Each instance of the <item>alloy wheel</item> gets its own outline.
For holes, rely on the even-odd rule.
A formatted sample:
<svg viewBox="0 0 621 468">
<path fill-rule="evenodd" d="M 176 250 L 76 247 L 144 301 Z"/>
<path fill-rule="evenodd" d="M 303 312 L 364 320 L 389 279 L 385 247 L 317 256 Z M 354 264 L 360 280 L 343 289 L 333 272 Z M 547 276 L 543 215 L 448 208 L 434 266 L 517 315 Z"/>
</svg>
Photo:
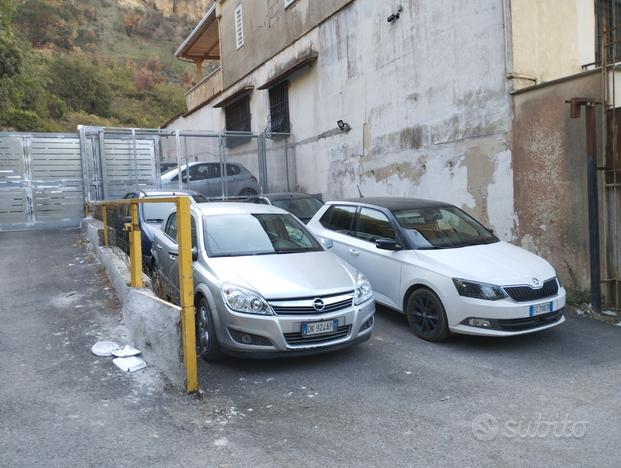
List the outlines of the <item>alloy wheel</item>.
<svg viewBox="0 0 621 468">
<path fill-rule="evenodd" d="M 433 335 L 437 330 L 439 323 L 439 312 L 434 301 L 427 295 L 419 295 L 414 299 L 411 312 L 412 322 L 418 332 L 423 335 Z"/>
</svg>

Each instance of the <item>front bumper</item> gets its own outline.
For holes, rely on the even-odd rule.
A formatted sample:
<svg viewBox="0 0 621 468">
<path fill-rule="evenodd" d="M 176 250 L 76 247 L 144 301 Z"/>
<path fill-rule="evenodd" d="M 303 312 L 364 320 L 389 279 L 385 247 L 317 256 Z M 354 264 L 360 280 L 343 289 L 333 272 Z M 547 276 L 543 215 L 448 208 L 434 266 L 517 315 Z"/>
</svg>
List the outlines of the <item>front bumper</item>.
<svg viewBox="0 0 621 468">
<path fill-rule="evenodd" d="M 230 355 L 260 358 L 269 357 L 316 354 L 344 348 L 367 340 L 371 335 L 374 324 L 375 302 L 371 299 L 360 305 L 328 313 L 314 315 L 278 315 L 264 316 L 239 313 L 232 311 L 222 303 L 218 304 L 216 324 L 218 341 L 222 351 Z M 336 332 L 323 335 L 317 335 L 310 337 L 301 337 L 302 323 L 323 321 L 338 320 L 338 328 Z"/>
<path fill-rule="evenodd" d="M 511 336 L 525 334 L 543 330 L 559 325 L 565 321 L 564 314 L 564 309 L 566 302 L 566 291 L 561 287 L 556 295 L 548 298 L 527 302 L 516 302 L 509 298 L 496 301 L 490 301 L 463 297 L 457 295 L 445 301 L 445 306 L 450 330 L 455 333 L 486 336 Z M 531 306 L 552 303 L 550 313 L 531 315 Z M 469 318 L 486 319 L 491 327 L 481 327 L 468 325 Z"/>
</svg>

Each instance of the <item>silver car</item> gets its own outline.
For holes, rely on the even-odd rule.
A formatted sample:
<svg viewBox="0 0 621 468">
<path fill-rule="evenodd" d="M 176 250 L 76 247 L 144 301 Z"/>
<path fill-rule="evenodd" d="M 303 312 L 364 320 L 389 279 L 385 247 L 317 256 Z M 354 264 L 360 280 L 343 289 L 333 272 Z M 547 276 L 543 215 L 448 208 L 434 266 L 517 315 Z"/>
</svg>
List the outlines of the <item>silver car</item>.
<svg viewBox="0 0 621 468">
<path fill-rule="evenodd" d="M 279 355 L 312 354 L 343 348 L 366 340 L 370 337 L 374 322 L 375 305 L 370 284 L 362 274 L 330 252 L 292 215 L 277 207 L 243 203 L 204 203 L 191 205 L 193 262 L 198 352 L 207 360 L 217 359 L 222 353 L 252 357 L 269 357 Z M 156 264 L 154 283 L 162 285 L 162 291 L 172 302 L 178 302 L 178 257 L 176 212 L 172 212 L 155 236 L 152 253 Z"/>
<path fill-rule="evenodd" d="M 217 162 L 194 162 L 181 166 L 182 174 L 182 189 L 192 190 L 200 193 L 207 197 L 217 197 L 222 195 L 224 187 L 225 196 L 250 196 L 257 195 L 260 191 L 260 187 L 256 178 L 245 166 L 237 163 L 226 163 L 226 176 L 221 178 L 221 164 Z M 161 174 L 161 187 L 167 189 L 179 189 L 179 169 L 175 168 Z"/>
</svg>

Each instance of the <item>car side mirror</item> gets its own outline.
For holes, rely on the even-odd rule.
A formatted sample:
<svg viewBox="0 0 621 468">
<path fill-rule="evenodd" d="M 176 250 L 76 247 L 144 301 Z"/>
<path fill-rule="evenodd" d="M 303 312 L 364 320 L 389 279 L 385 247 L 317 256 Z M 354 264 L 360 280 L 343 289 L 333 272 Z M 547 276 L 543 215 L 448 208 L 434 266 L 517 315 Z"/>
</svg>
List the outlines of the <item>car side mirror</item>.
<svg viewBox="0 0 621 468">
<path fill-rule="evenodd" d="M 401 247 L 396 241 L 388 239 L 379 239 L 377 240 L 376 240 L 375 244 L 377 248 L 382 250 L 397 251 L 402 249 L 402 245 Z"/>
<path fill-rule="evenodd" d="M 192 247 L 191 251 L 192 261 L 197 261 L 198 259 L 198 251 L 197 247 Z"/>
<path fill-rule="evenodd" d="M 331 249 L 333 246 L 333 241 L 330 239 L 325 238 L 323 237 L 318 238 L 325 249 Z"/>
<path fill-rule="evenodd" d="M 494 229 L 490 228 L 486 228 L 489 233 L 493 235 L 495 235 Z"/>
</svg>

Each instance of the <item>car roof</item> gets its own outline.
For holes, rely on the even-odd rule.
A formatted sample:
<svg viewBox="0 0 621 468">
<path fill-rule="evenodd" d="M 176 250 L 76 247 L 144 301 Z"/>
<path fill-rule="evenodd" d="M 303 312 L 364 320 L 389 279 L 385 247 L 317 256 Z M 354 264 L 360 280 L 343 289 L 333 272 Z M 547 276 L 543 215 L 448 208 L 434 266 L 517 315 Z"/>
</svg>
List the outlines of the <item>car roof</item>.
<svg viewBox="0 0 621 468">
<path fill-rule="evenodd" d="M 142 197 L 146 197 L 159 196 L 165 197 L 179 195 L 202 195 L 196 191 L 186 190 L 174 190 L 176 191 L 169 190 L 147 189 L 138 191 Z"/>
<path fill-rule="evenodd" d="M 398 211 L 410 209 L 444 207 L 454 206 L 449 203 L 438 201 L 423 199 L 399 197 L 364 197 L 362 198 L 354 198 L 341 201 L 330 201 L 326 204 L 347 204 L 364 206 L 364 205 L 384 208 L 393 211 Z"/>
<path fill-rule="evenodd" d="M 204 215 L 240 214 L 289 214 L 287 211 L 271 205 L 266 205 L 238 202 L 210 202 L 206 203 L 199 203 L 192 206 Z"/>
<path fill-rule="evenodd" d="M 291 199 L 296 198 L 318 198 L 318 197 L 306 193 L 298 192 L 276 192 L 274 193 L 264 193 L 256 196 L 264 197 L 273 200 Z"/>
</svg>

